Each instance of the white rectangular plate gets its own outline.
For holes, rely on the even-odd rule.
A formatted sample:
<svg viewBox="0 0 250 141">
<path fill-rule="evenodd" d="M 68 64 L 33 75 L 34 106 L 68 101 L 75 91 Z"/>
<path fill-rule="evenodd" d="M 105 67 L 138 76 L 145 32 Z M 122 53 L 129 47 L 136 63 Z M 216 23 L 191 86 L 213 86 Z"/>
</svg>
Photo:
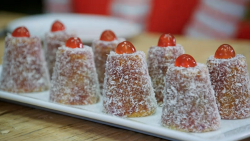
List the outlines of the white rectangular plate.
<svg viewBox="0 0 250 141">
<path fill-rule="evenodd" d="M 42 92 L 38 93 L 20 94 L 16 94 L 0 91 L 0 98 L 7 100 L 40 107 L 45 109 L 62 112 L 65 114 L 69 114 L 71 115 L 89 119 L 106 124 L 112 125 L 118 127 L 129 129 L 135 131 L 144 133 L 168 139 L 189 140 L 198 140 L 196 141 L 205 140 L 224 141 L 233 140 L 237 140 L 249 137 L 250 135 L 250 118 L 237 120 L 222 120 L 220 129 L 216 131 L 209 132 L 203 133 L 189 133 L 181 132 L 169 129 L 161 126 L 160 121 L 162 108 L 159 106 L 155 114 L 147 117 L 133 118 L 121 118 L 113 116 L 108 115 L 102 112 L 102 97 L 97 104 L 84 106 L 69 106 L 57 104 L 49 102 L 49 91 Z"/>
<path fill-rule="evenodd" d="M 245 119 L 233 120 L 222 120 L 220 129 L 216 131 L 209 132 L 203 133 L 188 133 L 172 130 L 161 126 L 161 116 L 162 108 L 158 106 L 156 113 L 152 115 L 147 117 L 133 118 L 122 118 L 109 115 L 102 112 L 103 107 L 102 106 L 102 96 L 99 101 L 99 102 L 93 105 L 81 106 L 67 106 L 49 102 L 49 91 L 37 93 L 16 94 L 0 91 L 0 99 L 21 103 L 26 105 L 38 107 L 47 110 L 76 117 L 86 119 L 100 123 L 106 124 L 126 129 L 159 137 L 167 139 L 184 140 L 201 141 L 206 141 L 210 140 L 217 141 L 221 141 L 238 140 L 250 137 L 250 118 Z M 0 64 L 0 75 L 1 73 L 2 67 Z"/>
</svg>

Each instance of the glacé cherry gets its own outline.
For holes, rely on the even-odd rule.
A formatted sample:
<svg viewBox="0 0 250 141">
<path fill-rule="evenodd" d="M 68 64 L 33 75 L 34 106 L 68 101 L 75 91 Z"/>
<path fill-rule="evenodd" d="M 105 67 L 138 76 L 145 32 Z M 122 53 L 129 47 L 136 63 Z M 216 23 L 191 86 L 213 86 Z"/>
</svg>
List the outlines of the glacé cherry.
<svg viewBox="0 0 250 141">
<path fill-rule="evenodd" d="M 162 34 L 159 39 L 158 44 L 159 47 L 165 47 L 172 46 L 176 46 L 176 40 L 174 36 L 170 34 Z"/>
<path fill-rule="evenodd" d="M 63 25 L 61 22 L 57 20 L 52 24 L 51 28 L 51 32 L 54 32 L 66 30 L 65 29 L 64 23 Z"/>
<path fill-rule="evenodd" d="M 27 28 L 23 26 L 19 26 L 21 27 L 17 27 L 12 33 L 12 36 L 15 37 L 30 37 L 30 36 L 29 32 Z"/>
<path fill-rule="evenodd" d="M 81 38 L 76 37 L 72 37 L 70 38 L 69 38 L 65 44 L 66 47 L 73 48 L 83 48 L 83 44 L 81 40 L 79 39 Z"/>
<path fill-rule="evenodd" d="M 117 39 L 117 38 L 113 31 L 109 30 L 104 30 L 106 31 L 103 31 L 100 37 L 100 40 L 105 41 L 112 41 L 116 39 Z"/>
<path fill-rule="evenodd" d="M 175 66 L 180 67 L 185 67 L 186 68 L 191 67 L 195 67 L 197 64 L 195 60 L 191 55 L 187 54 L 183 54 L 181 55 L 177 58 L 175 62 Z"/>
<path fill-rule="evenodd" d="M 117 45 L 116 52 L 118 54 L 130 54 L 136 52 L 136 50 L 132 43 L 131 43 L 128 41 L 124 41 L 122 42 Z"/>
<path fill-rule="evenodd" d="M 231 46 L 227 44 L 223 44 L 220 46 L 219 47 L 216 51 L 214 57 L 214 58 L 219 59 L 229 59 L 235 57 L 235 52 L 232 46 Z"/>
</svg>

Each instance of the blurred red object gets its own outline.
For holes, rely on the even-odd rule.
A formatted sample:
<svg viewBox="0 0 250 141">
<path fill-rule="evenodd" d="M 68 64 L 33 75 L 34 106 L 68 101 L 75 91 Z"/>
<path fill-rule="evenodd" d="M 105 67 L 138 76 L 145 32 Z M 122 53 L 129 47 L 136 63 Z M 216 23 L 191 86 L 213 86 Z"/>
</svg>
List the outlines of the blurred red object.
<svg viewBox="0 0 250 141">
<path fill-rule="evenodd" d="M 222 39 L 231 39 L 236 37 L 237 29 L 239 24 L 242 20 L 244 16 L 246 9 L 247 1 L 245 0 L 225 0 L 221 1 L 213 0 L 202 0 L 197 7 L 197 9 L 194 13 L 190 21 L 187 25 L 184 31 L 185 35 L 188 36 L 198 38 Z"/>
<path fill-rule="evenodd" d="M 175 34 L 182 34 L 183 32 L 184 27 L 189 20 L 200 0 L 177 1 L 172 0 L 154 0 L 152 6 L 151 13 L 149 16 L 148 23 L 147 27 L 148 31 L 157 32 L 161 32 Z"/>
<path fill-rule="evenodd" d="M 71 12 L 71 10 L 76 13 L 95 14 L 113 16 L 123 18 L 140 24 L 144 26 L 146 25 L 145 29 L 150 32 L 156 32 L 176 34 L 181 34 L 185 33 L 184 28 L 188 29 L 187 23 L 193 20 L 192 15 L 194 14 L 195 10 L 199 10 L 199 5 L 203 2 L 211 2 L 204 0 L 205 1 L 199 0 L 177 1 L 171 0 L 59 0 L 44 0 L 50 8 L 48 12 Z M 242 21 L 236 24 L 236 30 L 233 37 L 244 39 L 250 39 L 250 21 Z M 201 7 L 202 11 L 208 12 L 208 14 L 210 9 L 210 15 L 212 14 L 214 18 L 227 21 L 230 23 L 235 22 L 234 18 L 225 16 L 221 13 L 208 7 Z M 229 2 L 243 5 L 248 1 L 244 0 L 239 1 L 237 0 L 229 0 L 224 2 Z M 199 28 L 201 25 L 194 25 L 194 27 Z M 215 31 L 216 35 L 219 35 L 216 29 Z M 250 5 L 248 5 L 248 9 L 250 9 Z M 142 12 L 146 13 L 143 16 Z M 211 30 L 208 31 L 211 32 Z"/>
<path fill-rule="evenodd" d="M 106 15 L 110 15 L 110 7 L 111 9 L 110 5 L 112 0 L 72 0 L 72 4 L 73 12 L 80 13 L 95 14 Z"/>
<path fill-rule="evenodd" d="M 44 12 L 49 13 L 65 13 L 72 12 L 72 9 L 71 0 L 43 0 L 44 10 Z"/>
<path fill-rule="evenodd" d="M 243 39 L 250 39 L 250 21 L 243 21 L 239 23 L 237 32 L 236 37 L 236 38 Z"/>
<path fill-rule="evenodd" d="M 151 3 L 151 8 L 148 16 L 147 17 L 146 30 L 150 31 L 151 32 L 158 32 L 176 34 L 182 34 L 183 32 L 184 27 L 188 21 L 189 21 L 192 14 L 200 0 L 177 1 L 170 0 L 152 0 Z M 97 14 L 106 15 L 110 15 L 111 13 L 111 7 L 113 0 L 72 0 L 73 11 L 77 13 Z"/>
</svg>

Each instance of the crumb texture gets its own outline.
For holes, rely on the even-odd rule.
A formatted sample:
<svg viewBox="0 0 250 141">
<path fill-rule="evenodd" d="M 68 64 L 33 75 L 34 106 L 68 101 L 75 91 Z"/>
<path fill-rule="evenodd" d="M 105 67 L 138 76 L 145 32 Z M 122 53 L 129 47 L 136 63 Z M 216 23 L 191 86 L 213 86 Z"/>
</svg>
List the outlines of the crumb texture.
<svg viewBox="0 0 250 141">
<path fill-rule="evenodd" d="M 214 91 L 215 89 L 215 94 L 217 102 L 221 117 L 224 119 L 236 119 L 245 118 L 250 116 L 250 96 L 249 89 L 250 91 L 249 80 L 249 75 L 247 67 L 246 58 L 242 55 L 237 54 L 234 58 L 228 59 L 217 59 L 213 57 L 215 56 L 210 56 L 207 61 L 207 65 L 209 70 L 211 80 Z"/>
<path fill-rule="evenodd" d="M 2 67 L 2 72 L 0 80 L 0 89 L 4 91 L 15 93 L 24 93 L 39 92 L 44 91 L 49 89 L 49 77 L 44 56 L 41 45 L 41 40 L 37 37 L 33 37 L 29 38 L 25 37 L 18 37 L 18 38 L 8 35 L 5 40 L 5 48 Z"/>
<path fill-rule="evenodd" d="M 155 96 L 148 71 L 144 52 L 138 51 L 132 54 L 116 54 L 115 52 L 111 52 L 107 59 L 103 93 L 103 104 L 105 113 L 117 116 L 124 117 L 141 117 L 150 115 L 154 113 L 157 107 L 157 103 L 155 97 Z"/>
<path fill-rule="evenodd" d="M 56 61 L 52 77 L 50 95 L 50 101 L 62 104 L 69 105 L 84 105 L 93 104 L 97 102 L 99 98 L 100 93 L 99 88 L 95 66 L 92 49 L 88 46 L 84 46 L 84 48 L 78 48 L 74 49 L 63 46 L 58 49 L 56 56 Z"/>
<path fill-rule="evenodd" d="M 149 52 L 148 50 L 147 61 L 149 74 L 151 78 L 154 89 L 155 94 L 158 105 L 162 105 L 164 96 L 163 93 L 165 85 L 164 79 L 169 65 L 174 64 L 176 59 L 181 55 L 184 54 L 184 50 L 182 46 L 178 44 L 176 46 L 164 47 L 160 47 L 156 46 L 150 47 Z"/>
<path fill-rule="evenodd" d="M 161 121 L 163 125 L 171 129 L 187 132 L 203 132 L 215 130 L 219 128 L 220 124 L 220 117 L 215 98 L 213 89 L 211 84 L 207 67 L 203 64 L 197 63 L 197 66 L 188 68 L 180 67 L 175 67 L 174 64 L 170 65 L 166 77 L 165 94 L 163 107 L 162 112 L 162 117 Z"/>
</svg>

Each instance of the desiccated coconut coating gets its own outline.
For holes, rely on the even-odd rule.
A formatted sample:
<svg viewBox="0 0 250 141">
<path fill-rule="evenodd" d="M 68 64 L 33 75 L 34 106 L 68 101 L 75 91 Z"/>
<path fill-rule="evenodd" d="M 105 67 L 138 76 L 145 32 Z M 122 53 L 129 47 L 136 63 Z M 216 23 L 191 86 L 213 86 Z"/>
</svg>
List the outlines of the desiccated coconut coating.
<svg viewBox="0 0 250 141">
<path fill-rule="evenodd" d="M 220 112 L 221 118 L 224 119 L 236 119 L 245 118 L 250 116 L 250 92 L 249 79 L 249 75 L 247 67 L 246 58 L 242 55 L 237 54 L 234 58 L 228 59 L 217 59 L 213 57 L 215 56 L 210 56 L 207 61 L 207 64 L 209 71 L 212 85 L 214 89 L 218 107 Z"/>
<path fill-rule="evenodd" d="M 163 94 L 165 83 L 164 81 L 167 70 L 169 66 L 170 65 L 175 63 L 176 57 L 177 59 L 180 55 L 184 54 L 184 50 L 182 46 L 178 44 L 176 46 L 162 47 L 154 46 L 149 48 L 151 49 L 148 50 L 147 61 L 149 74 L 151 78 L 153 85 L 156 98 L 158 105 L 161 105 L 163 102 L 164 95 Z"/>
<path fill-rule="evenodd" d="M 215 130 L 219 128 L 220 124 L 220 117 L 215 98 L 214 94 L 214 90 L 212 88 L 207 67 L 203 64 L 197 63 L 197 66 L 187 68 L 174 66 L 174 64 L 170 65 L 167 73 L 165 78 L 166 80 L 164 102 L 162 112 L 162 117 L 161 121 L 163 125 L 169 128 L 186 132 L 203 132 Z"/>
<path fill-rule="evenodd" d="M 39 92 L 44 91 L 49 89 L 49 77 L 43 52 L 42 53 L 41 40 L 37 37 L 13 37 L 10 35 L 8 35 L 5 40 L 5 48 L 2 67 L 2 72 L 0 80 L 0 89 L 4 91 L 15 93 L 22 93 Z"/>
<path fill-rule="evenodd" d="M 105 75 L 103 91 L 103 104 L 105 113 L 117 116 L 124 117 L 140 117 L 147 116 L 153 114 L 156 110 L 157 104 L 151 83 L 150 76 L 148 75 L 148 71 L 144 53 L 140 51 L 130 54 L 116 54 L 115 52 L 111 52 L 108 56 L 106 64 L 106 68 Z"/>
<path fill-rule="evenodd" d="M 105 68 L 107 57 L 110 52 L 111 51 L 115 51 L 117 45 L 121 42 L 126 40 L 122 38 L 117 39 L 119 40 L 110 41 L 94 40 L 92 44 L 92 46 L 94 54 L 94 58 L 97 72 L 98 76 L 99 84 L 101 89 L 103 88 L 104 76 L 105 72 Z"/>
<path fill-rule="evenodd" d="M 52 77 L 53 69 L 55 64 L 56 58 L 56 52 L 60 46 L 63 46 L 68 39 L 72 36 L 74 36 L 75 35 L 71 35 L 64 31 L 59 31 L 55 32 L 49 32 L 45 34 L 44 42 L 45 56 L 47 62 L 47 66 L 49 71 L 50 77 Z"/>
<path fill-rule="evenodd" d="M 50 101 L 67 105 L 85 105 L 97 103 L 99 98 L 100 93 L 99 88 L 95 66 L 93 53 L 91 48 L 85 45 L 84 48 L 70 48 L 63 46 L 58 49 L 56 56 L 56 61 L 52 77 L 50 95 Z"/>
</svg>

